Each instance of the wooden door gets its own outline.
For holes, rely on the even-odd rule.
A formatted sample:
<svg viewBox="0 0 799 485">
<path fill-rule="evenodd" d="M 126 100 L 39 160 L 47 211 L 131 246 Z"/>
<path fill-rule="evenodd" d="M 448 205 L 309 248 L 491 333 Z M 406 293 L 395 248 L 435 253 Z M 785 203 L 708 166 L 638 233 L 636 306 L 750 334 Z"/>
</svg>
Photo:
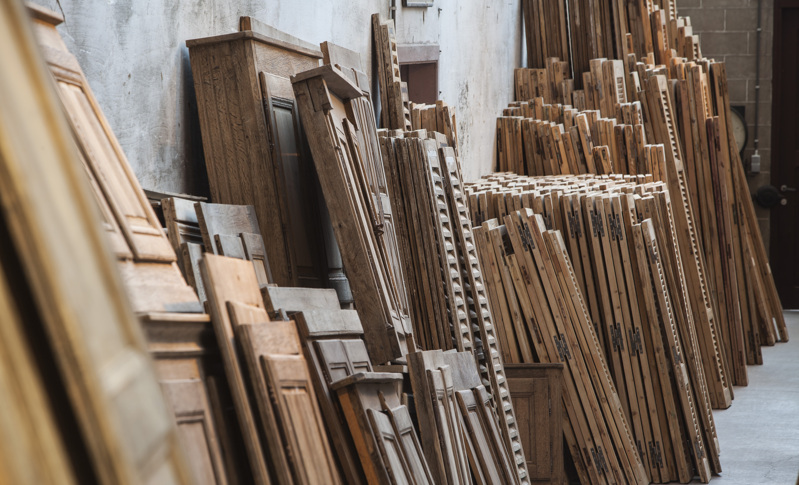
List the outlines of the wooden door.
<svg viewBox="0 0 799 485">
<path fill-rule="evenodd" d="M 291 262 L 287 266 L 289 280 L 294 286 L 309 287 L 322 287 L 326 282 L 325 272 L 322 268 L 326 266 L 321 214 L 319 209 L 320 187 L 298 115 L 296 103 L 290 81 L 285 77 L 260 71 L 259 79 L 264 105 L 269 146 L 273 163 L 282 176 L 282 190 L 286 199 L 284 219 L 281 223 L 289 226 L 282 229 L 288 233 L 284 237 L 285 252 Z"/>
<path fill-rule="evenodd" d="M 58 99 L 57 89 L 35 44 L 31 26 L 17 2 L 0 3 L 0 64 L 0 179 L 0 219 L 9 232 L 0 238 L 16 251 L 19 272 L 13 283 L 18 292 L 26 293 L 36 316 L 25 322 L 27 328 L 40 328 L 41 341 L 47 340 L 51 352 L 41 352 L 38 361 L 52 360 L 52 379 L 61 382 L 66 397 L 58 403 L 75 431 L 70 437 L 72 442 L 83 447 L 99 484 L 187 484 L 192 482 L 184 463 L 176 429 L 168 413 L 139 325 L 134 316 L 114 260 L 88 180 L 77 156 L 67 120 Z M 6 448 L 3 460 L 0 480 L 15 483 L 52 483 L 43 470 L 56 471 L 55 457 L 41 456 L 41 480 L 28 479 L 16 474 L 6 477 Z M 61 19 L 51 12 L 31 6 L 36 21 L 52 26 Z M 20 440 L 15 448 L 23 464 L 26 443 Z M 28 398 L 36 383 L 32 378 L 31 387 L 19 392 L 19 399 Z M 9 326 L 14 324 L 6 311 L 0 309 L 0 319 Z M 13 408 L 4 406 L 3 432 Z M 138 239 L 134 247 L 157 249 Z M 8 332 L 2 332 L 3 343 L 10 345 Z M 2 391 L 14 392 L 5 381 Z M 33 406 L 28 414 L 37 420 Z M 27 363 L 20 359 L 20 373 Z M 56 38 L 55 27 L 49 27 Z M 45 420 L 47 413 L 38 413 Z"/>
<path fill-rule="evenodd" d="M 506 373 L 518 424 L 531 482 L 554 483 L 564 483 L 563 429 L 562 379 L 563 364 L 506 364 Z"/>
<path fill-rule="evenodd" d="M 774 7 L 774 33 L 773 100 L 778 101 L 773 103 L 772 128 L 772 163 L 771 184 L 781 190 L 785 205 L 778 204 L 771 209 L 770 238 L 770 259 L 776 285 L 784 308 L 799 308 L 799 255 L 796 250 L 799 239 L 799 157 L 799 95 L 796 90 L 799 83 L 799 53 L 796 48 L 799 43 L 799 0 L 776 0 Z"/>
<path fill-rule="evenodd" d="M 221 450 L 218 443 L 204 384 L 201 379 L 186 379 L 161 381 L 161 386 L 167 401 L 175 417 L 178 428 L 178 433 L 195 481 L 199 485 L 223 485 L 227 484 Z"/>
</svg>

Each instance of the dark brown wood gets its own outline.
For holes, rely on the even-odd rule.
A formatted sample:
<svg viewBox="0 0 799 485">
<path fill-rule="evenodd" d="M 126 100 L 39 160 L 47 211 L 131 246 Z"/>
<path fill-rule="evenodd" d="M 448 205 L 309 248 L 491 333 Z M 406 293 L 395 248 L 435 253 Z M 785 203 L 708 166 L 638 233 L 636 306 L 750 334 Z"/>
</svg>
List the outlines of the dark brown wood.
<svg viewBox="0 0 799 485">
<path fill-rule="evenodd" d="M 795 60 L 796 52 L 790 47 L 797 39 L 797 25 L 799 25 L 799 3 L 791 0 L 777 0 L 774 5 L 774 56 L 780 56 L 773 59 L 775 67 L 773 83 L 773 99 L 780 101 L 773 104 L 772 123 L 772 153 L 771 184 L 779 188 L 784 185 L 792 189 L 799 188 L 799 179 L 796 168 L 799 164 L 799 149 L 797 145 L 799 126 L 795 115 L 799 100 L 796 89 L 799 72 Z M 776 285 L 785 308 L 799 308 L 799 282 L 796 277 L 799 272 L 798 258 L 795 249 L 798 235 L 796 222 L 799 215 L 799 198 L 796 191 L 786 191 L 781 194 L 787 200 L 787 205 L 777 205 L 771 209 L 770 226 L 770 259 L 774 264 L 772 268 Z"/>
<path fill-rule="evenodd" d="M 520 435 L 525 453 L 531 483 L 543 483 L 562 484 L 565 478 L 563 439 L 563 417 L 562 392 L 563 364 L 505 364 L 505 370 L 517 420 Z"/>
<path fill-rule="evenodd" d="M 319 187 L 298 114 L 289 77 L 299 72 L 316 67 L 323 56 L 318 48 L 245 16 L 240 25 L 254 29 L 237 33 L 188 41 L 197 98 L 212 199 L 218 203 L 254 205 L 268 258 L 273 264 L 272 270 L 275 283 L 289 286 L 336 287 L 342 302 L 351 302 L 351 297 L 327 216 L 327 210 L 319 195 Z"/>
</svg>

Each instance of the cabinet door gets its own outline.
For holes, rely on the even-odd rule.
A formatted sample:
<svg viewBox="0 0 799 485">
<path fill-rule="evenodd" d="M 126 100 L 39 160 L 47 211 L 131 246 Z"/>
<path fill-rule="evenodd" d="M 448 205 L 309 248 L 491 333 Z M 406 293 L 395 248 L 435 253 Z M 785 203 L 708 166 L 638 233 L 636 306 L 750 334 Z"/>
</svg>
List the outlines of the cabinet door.
<svg viewBox="0 0 799 485">
<path fill-rule="evenodd" d="M 261 356 L 261 363 L 276 410 L 277 420 L 285 438 L 289 460 L 293 463 L 293 467 L 297 483 L 305 485 L 320 484 L 339 484 L 340 480 L 310 378 L 305 359 L 301 356 L 279 355 Z"/>
<path fill-rule="evenodd" d="M 161 386 L 167 400 L 174 414 L 178 428 L 178 434 L 191 470 L 198 485 L 227 485 L 221 452 L 211 417 L 210 409 L 203 384 L 200 379 L 186 379 L 162 381 Z"/>
<path fill-rule="evenodd" d="M 531 482 L 560 483 L 564 480 L 563 449 L 563 434 L 562 374 L 562 366 L 555 367 L 551 364 L 517 364 L 507 366 L 508 383 L 517 419 L 519 432 L 527 463 Z"/>
<path fill-rule="evenodd" d="M 175 261 L 176 257 L 139 183 L 95 99 L 74 57 L 66 49 L 60 50 L 63 44 L 59 36 L 55 41 L 49 34 L 51 45 L 45 45 L 43 49 L 51 71 L 56 80 L 58 94 L 79 147 L 82 159 L 93 180 L 92 186 L 99 192 L 98 197 L 106 201 L 137 261 Z M 49 26 L 40 28 L 40 42 L 49 42 L 41 31 Z"/>
<path fill-rule="evenodd" d="M 267 124 L 270 150 L 275 168 L 283 183 L 278 185 L 283 193 L 274 199 L 274 203 L 282 206 L 278 212 L 282 217 L 280 231 L 275 231 L 283 236 L 281 243 L 285 266 L 286 276 L 293 286 L 312 287 L 323 287 L 327 277 L 324 270 L 325 262 L 324 242 L 322 238 L 318 181 L 298 117 L 296 104 L 290 80 L 284 77 L 262 72 L 259 75 Z"/>
</svg>

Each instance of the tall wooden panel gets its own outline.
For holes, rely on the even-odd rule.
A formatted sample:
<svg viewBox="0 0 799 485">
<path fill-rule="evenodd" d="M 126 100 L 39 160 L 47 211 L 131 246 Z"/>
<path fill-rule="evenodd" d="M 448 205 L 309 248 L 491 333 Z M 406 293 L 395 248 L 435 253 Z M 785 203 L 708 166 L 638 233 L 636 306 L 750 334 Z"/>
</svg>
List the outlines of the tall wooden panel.
<svg viewBox="0 0 799 485">
<path fill-rule="evenodd" d="M 375 148 L 377 137 L 373 122 L 364 106 L 370 104 L 366 95 L 336 68 L 328 65 L 293 76 L 292 81 L 304 126 L 308 132 L 313 158 L 329 208 L 358 311 L 364 326 L 364 337 L 373 362 L 384 363 L 405 355 L 413 344 L 411 323 L 407 311 L 407 302 L 391 216 L 391 207 L 379 181 L 381 176 L 366 177 L 363 171 L 376 170 L 380 160 L 379 147 Z"/>
<path fill-rule="evenodd" d="M 111 240 L 128 293 L 136 312 L 198 312 L 202 310 L 194 290 L 185 283 L 176 264 L 176 257 L 150 204 L 106 120 L 76 59 L 68 50 L 55 28 L 63 19 L 43 9 L 33 9 L 35 21 L 35 32 L 42 52 L 56 83 L 57 93 L 68 119 L 80 160 L 89 179 L 94 197 L 100 204 L 102 216 L 101 224 Z"/>
<path fill-rule="evenodd" d="M 0 39 L 5 47 L 0 55 L 4 68 L 0 72 L 0 207 L 23 275 L 14 283 L 28 289 L 44 333 L 52 345 L 53 360 L 68 397 L 61 405 L 73 413 L 98 482 L 107 484 L 190 483 L 175 428 L 171 420 L 141 333 L 114 263 L 109 242 L 102 233 L 101 219 L 79 160 L 51 77 L 47 73 L 20 4 L 7 2 L 0 6 Z M 35 18 L 51 37 L 60 41 L 54 26 L 60 19 L 50 12 L 34 10 Z M 135 240 L 133 245 L 143 251 L 159 255 L 159 247 Z"/>
<path fill-rule="evenodd" d="M 253 482 L 235 412 L 222 365 L 222 360 L 209 316 L 205 314 L 197 314 L 189 319 L 186 314 L 166 313 L 153 313 L 140 316 L 150 353 L 154 357 L 157 376 L 176 421 L 183 442 L 191 441 L 185 448 L 189 467 L 194 471 L 203 471 L 203 475 L 194 477 L 198 483 L 241 485 Z"/>
</svg>

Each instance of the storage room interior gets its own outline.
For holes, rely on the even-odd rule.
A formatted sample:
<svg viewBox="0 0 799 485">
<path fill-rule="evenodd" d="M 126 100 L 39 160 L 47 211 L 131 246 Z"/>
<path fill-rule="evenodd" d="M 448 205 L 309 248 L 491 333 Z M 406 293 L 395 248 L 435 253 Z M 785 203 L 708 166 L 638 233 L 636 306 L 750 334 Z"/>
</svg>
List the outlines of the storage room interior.
<svg viewBox="0 0 799 485">
<path fill-rule="evenodd" d="M 799 342 L 799 260 L 799 0 L 253 0 L 172 2 L 124 0 L 10 0 L 0 3 L 0 320 L 0 482 L 18 484 L 586 484 L 712 483 L 720 485 L 799 484 Z"/>
</svg>

